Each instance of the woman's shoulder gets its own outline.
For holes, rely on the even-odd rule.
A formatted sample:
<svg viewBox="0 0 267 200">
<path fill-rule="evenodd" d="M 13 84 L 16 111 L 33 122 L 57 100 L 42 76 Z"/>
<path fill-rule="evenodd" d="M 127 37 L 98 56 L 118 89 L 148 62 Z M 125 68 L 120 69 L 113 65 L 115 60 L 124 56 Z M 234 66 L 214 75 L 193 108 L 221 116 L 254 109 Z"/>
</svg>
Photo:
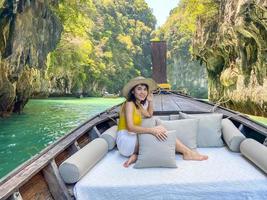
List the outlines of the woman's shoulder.
<svg viewBox="0 0 267 200">
<path fill-rule="evenodd" d="M 127 106 L 133 106 L 135 104 L 131 101 L 126 101 L 125 104 Z"/>
</svg>

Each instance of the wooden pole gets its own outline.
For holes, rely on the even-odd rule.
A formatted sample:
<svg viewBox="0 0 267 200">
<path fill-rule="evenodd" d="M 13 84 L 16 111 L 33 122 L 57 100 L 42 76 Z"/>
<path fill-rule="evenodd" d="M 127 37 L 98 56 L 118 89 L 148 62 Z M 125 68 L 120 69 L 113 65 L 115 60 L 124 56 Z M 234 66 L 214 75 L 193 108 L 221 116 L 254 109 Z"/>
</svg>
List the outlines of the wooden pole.
<svg viewBox="0 0 267 200">
<path fill-rule="evenodd" d="M 166 41 L 153 41 L 151 42 L 152 58 L 152 78 L 158 83 L 167 83 L 166 63 L 166 54 L 167 48 Z"/>
</svg>

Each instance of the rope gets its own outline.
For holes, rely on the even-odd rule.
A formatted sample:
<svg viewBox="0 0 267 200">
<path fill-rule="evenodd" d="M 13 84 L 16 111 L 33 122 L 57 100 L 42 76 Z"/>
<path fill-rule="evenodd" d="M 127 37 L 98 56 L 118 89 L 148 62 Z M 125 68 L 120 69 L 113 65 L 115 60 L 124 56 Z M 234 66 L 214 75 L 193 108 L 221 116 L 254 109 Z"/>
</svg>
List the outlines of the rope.
<svg viewBox="0 0 267 200">
<path fill-rule="evenodd" d="M 224 99 L 224 96 L 220 98 L 209 111 L 211 112 L 215 112 L 215 111 L 218 107 L 219 106 L 224 103 L 226 103 L 231 100 L 228 98 L 228 99 L 224 101 L 220 101 Z"/>
<path fill-rule="evenodd" d="M 116 125 L 118 125 L 117 121 L 113 118 L 109 116 L 107 116 L 108 118 L 114 122 L 115 122 Z"/>
</svg>

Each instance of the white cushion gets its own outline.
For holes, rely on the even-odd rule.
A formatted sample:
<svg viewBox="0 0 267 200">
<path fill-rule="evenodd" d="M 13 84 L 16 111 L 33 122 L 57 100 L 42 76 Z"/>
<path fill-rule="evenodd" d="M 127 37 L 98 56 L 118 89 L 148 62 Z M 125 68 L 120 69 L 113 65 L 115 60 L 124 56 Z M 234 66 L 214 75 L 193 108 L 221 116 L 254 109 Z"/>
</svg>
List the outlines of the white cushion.
<svg viewBox="0 0 267 200">
<path fill-rule="evenodd" d="M 149 118 L 144 118 L 143 117 L 141 126 L 147 128 L 151 128 L 156 126 L 156 119 L 158 118 L 153 116 Z"/>
<path fill-rule="evenodd" d="M 188 147 L 192 149 L 198 148 L 197 147 L 197 140 L 198 122 L 200 120 L 194 119 L 187 119 L 175 120 L 165 121 L 158 119 L 156 120 L 157 124 L 157 125 L 161 125 L 165 127 L 168 130 L 175 130 L 176 132 L 176 138 L 177 138 L 184 144 Z"/>
<path fill-rule="evenodd" d="M 251 161 L 255 164 L 267 174 L 267 147 L 253 139 L 249 139 L 251 138 L 247 139 L 246 139 L 241 143 L 240 148 L 241 153 Z"/>
<path fill-rule="evenodd" d="M 234 151 L 235 152 L 240 152 L 240 145 L 242 141 L 246 139 L 246 138 L 232 122 L 228 119 L 223 119 L 222 122 L 222 132 L 223 138 L 230 150 Z"/>
<path fill-rule="evenodd" d="M 167 139 L 163 141 L 159 141 L 156 137 L 150 134 L 138 134 L 139 148 L 139 152 L 137 160 L 135 166 L 134 164 L 134 168 L 154 168 L 161 167 L 172 168 L 176 168 L 175 151 L 175 145 L 176 135 L 175 131 L 168 131 L 167 134 Z"/>
<path fill-rule="evenodd" d="M 156 117 L 162 120 L 170 120 L 170 116 L 169 115 L 163 116 L 165 115 L 160 115 L 156 116 Z"/>
<path fill-rule="evenodd" d="M 61 176 L 66 183 L 75 183 L 91 169 L 108 151 L 108 145 L 106 141 L 102 138 L 97 138 L 85 146 L 62 163 L 59 167 L 59 171 Z"/>
<path fill-rule="evenodd" d="M 173 114 L 171 116 L 170 114 L 170 118 L 169 116 L 170 120 L 176 120 L 180 119 L 180 115 L 178 113 L 177 115 Z"/>
<path fill-rule="evenodd" d="M 108 129 L 102 133 L 100 137 L 104 139 L 105 139 L 108 144 L 108 150 L 112 150 L 116 144 L 117 132 L 118 126 L 116 125 L 114 126 L 113 126 Z"/>
<path fill-rule="evenodd" d="M 221 139 L 222 134 L 221 130 L 222 126 L 221 124 L 223 115 L 218 113 L 206 114 L 187 114 L 180 112 L 180 117 L 184 119 L 199 119 L 199 125 L 197 137 L 197 146 L 200 147 L 220 147 L 224 146 L 224 144 L 222 138 Z"/>
</svg>

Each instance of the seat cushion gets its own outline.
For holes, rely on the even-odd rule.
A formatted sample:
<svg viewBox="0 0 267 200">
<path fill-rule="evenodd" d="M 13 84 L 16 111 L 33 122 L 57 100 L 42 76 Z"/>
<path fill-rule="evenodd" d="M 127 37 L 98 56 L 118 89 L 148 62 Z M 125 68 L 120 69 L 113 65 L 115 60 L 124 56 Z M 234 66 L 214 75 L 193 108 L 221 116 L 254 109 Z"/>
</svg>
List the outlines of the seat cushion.
<svg viewBox="0 0 267 200">
<path fill-rule="evenodd" d="M 85 146 L 66 160 L 59 166 L 59 171 L 61 176 L 66 183 L 76 183 L 83 176 L 99 161 L 105 156 L 108 151 L 108 145 L 106 141 L 102 138 L 97 138 Z"/>
<path fill-rule="evenodd" d="M 108 129 L 102 133 L 100 137 L 104 139 L 105 139 L 108 144 L 108 150 L 112 150 L 116 144 L 117 132 L 118 126 L 116 125 L 114 126 L 113 126 Z"/>
<path fill-rule="evenodd" d="M 251 161 L 257 166 L 261 169 L 267 174 L 267 147 L 253 139 L 249 138 L 250 139 L 246 139 L 241 143 L 240 148 L 241 153 L 247 158 Z"/>
<path fill-rule="evenodd" d="M 220 147 L 224 146 L 224 144 L 222 138 L 222 131 L 221 133 L 222 126 L 221 124 L 223 115 L 221 114 L 213 113 L 215 114 L 187 114 L 180 112 L 180 117 L 184 119 L 199 119 L 199 124 L 197 136 L 197 146 L 200 147 Z"/>
<path fill-rule="evenodd" d="M 141 126 L 147 128 L 151 128 L 156 126 L 156 118 L 158 117 L 153 116 L 149 118 L 144 118 L 143 117 Z"/>
<path fill-rule="evenodd" d="M 201 154 L 209 155 L 209 159 L 204 161 L 193 161 L 183 160 L 181 154 L 176 154 L 176 160 L 177 168 L 153 168 L 135 169 L 131 164 L 127 169 L 122 165 L 127 159 L 120 155 L 116 149 L 109 151 L 107 155 L 88 173 L 74 186 L 74 193 L 77 200 L 85 199 L 90 200 L 122 199 L 133 200 L 139 199 L 146 200 L 161 200 L 165 199 L 170 200 L 175 200 L 179 199 L 186 200 L 193 200 L 197 199 L 210 200 L 242 200 L 247 199 L 260 200 L 267 199 L 267 192 L 266 175 L 252 164 L 239 153 L 235 153 L 224 147 L 219 148 L 197 148 Z"/>
<path fill-rule="evenodd" d="M 159 167 L 176 168 L 175 153 L 176 134 L 175 131 L 168 131 L 167 134 L 167 138 L 165 141 L 161 141 L 151 134 L 138 134 L 139 148 L 138 158 L 135 165 L 134 164 L 134 168 L 152 168 Z"/>
<path fill-rule="evenodd" d="M 174 120 L 166 121 L 158 119 L 156 120 L 157 124 L 157 125 L 161 125 L 165 127 L 168 130 L 175 130 L 176 132 L 176 137 L 184 144 L 188 147 L 192 149 L 198 148 L 197 147 L 197 136 L 198 126 L 199 120 L 195 119 L 188 119 Z"/>
<path fill-rule="evenodd" d="M 223 138 L 230 150 L 236 152 L 240 152 L 240 145 L 242 141 L 246 139 L 246 138 L 232 122 L 228 119 L 223 119 L 222 122 L 222 132 Z"/>
</svg>

